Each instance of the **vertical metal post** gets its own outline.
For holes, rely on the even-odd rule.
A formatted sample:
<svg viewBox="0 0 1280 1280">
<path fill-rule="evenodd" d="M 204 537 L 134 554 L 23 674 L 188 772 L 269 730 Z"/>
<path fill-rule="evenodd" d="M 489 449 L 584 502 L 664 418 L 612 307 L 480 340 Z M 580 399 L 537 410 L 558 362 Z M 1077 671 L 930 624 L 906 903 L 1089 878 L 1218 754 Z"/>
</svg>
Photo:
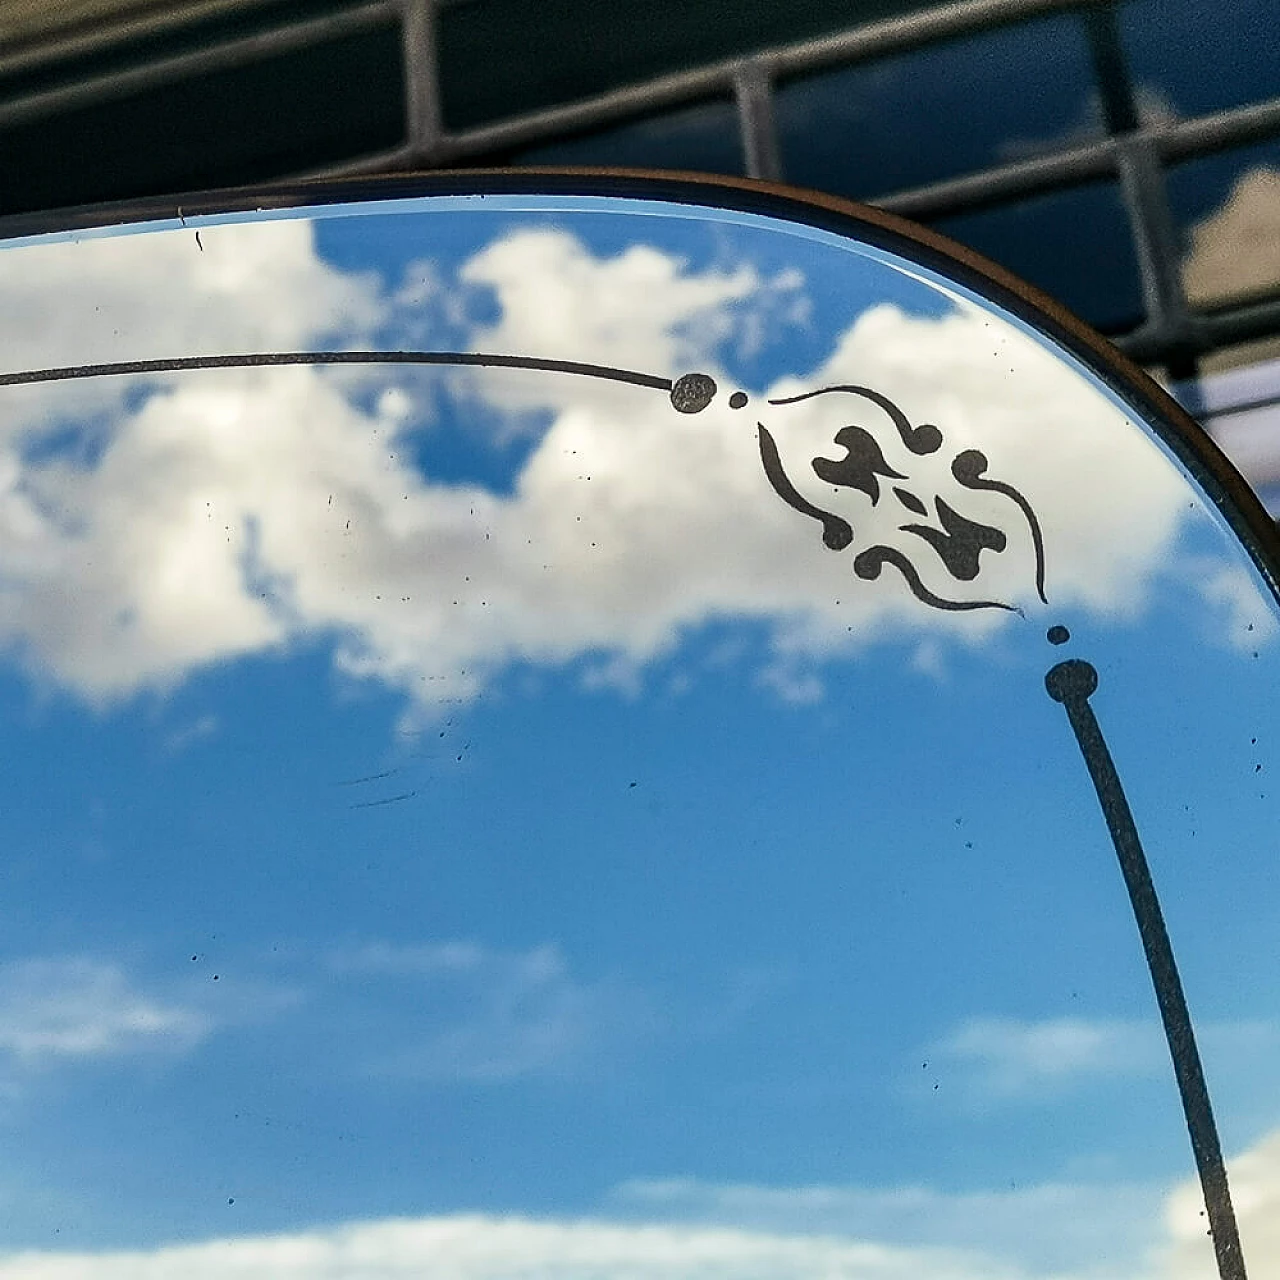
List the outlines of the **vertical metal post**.
<svg viewBox="0 0 1280 1280">
<path fill-rule="evenodd" d="M 765 68 L 756 61 L 742 63 L 734 78 L 735 94 L 747 176 L 776 181 L 782 179 L 782 169 L 773 108 L 771 79 Z"/>
<path fill-rule="evenodd" d="M 1115 10 L 1110 2 L 1086 9 L 1083 14 L 1086 35 L 1098 88 L 1103 117 L 1108 133 L 1117 135 L 1135 131 L 1140 124 L 1136 100 L 1119 33 Z"/>
<path fill-rule="evenodd" d="M 443 129 L 439 94 L 438 53 L 436 35 L 436 0 L 401 0 L 401 21 L 405 88 L 406 140 L 410 154 L 410 163 L 428 167 L 440 158 Z"/>
<path fill-rule="evenodd" d="M 1117 141 L 1120 179 L 1142 283 L 1146 316 L 1145 326 L 1170 353 L 1166 365 L 1171 379 L 1192 379 L 1197 373 L 1194 325 L 1181 284 L 1179 243 L 1169 208 L 1160 159 L 1150 141 L 1142 137 L 1138 104 L 1121 39 L 1114 2 L 1107 0 L 1087 8 L 1082 15 L 1106 129 Z"/>
<path fill-rule="evenodd" d="M 1168 200 L 1161 165 L 1152 142 L 1139 133 L 1117 140 L 1117 156 L 1121 185 L 1130 222 L 1141 275 L 1148 327 L 1157 333 L 1171 353 L 1166 362 L 1170 377 L 1179 380 L 1196 377 L 1196 346 L 1193 320 L 1181 281 L 1180 248 Z"/>
</svg>

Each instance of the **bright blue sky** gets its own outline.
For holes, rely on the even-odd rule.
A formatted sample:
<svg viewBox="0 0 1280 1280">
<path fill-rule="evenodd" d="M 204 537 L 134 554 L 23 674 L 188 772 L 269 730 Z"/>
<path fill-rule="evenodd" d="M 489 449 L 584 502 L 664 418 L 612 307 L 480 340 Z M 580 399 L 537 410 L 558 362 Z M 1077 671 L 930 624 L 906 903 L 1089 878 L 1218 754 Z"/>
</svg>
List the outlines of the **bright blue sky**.
<svg viewBox="0 0 1280 1280">
<path fill-rule="evenodd" d="M 934 615 L 901 610 L 891 573 L 839 604 L 770 607 L 751 573 L 778 530 L 826 567 L 831 555 L 758 476 L 759 529 L 706 524 L 707 538 L 678 544 L 687 519 L 678 472 L 697 461 L 663 454 L 672 474 L 637 475 L 637 458 L 612 466 L 651 418 L 674 418 L 660 393 L 601 400 L 560 383 L 542 406 L 428 372 L 336 385 L 380 430 L 397 421 L 389 484 L 400 485 L 406 452 L 426 487 L 404 494 L 422 515 L 491 492 L 496 539 L 519 528 L 570 593 L 543 618 L 542 578 L 510 596 L 476 533 L 460 520 L 431 543 L 398 543 L 396 500 L 379 509 L 349 458 L 324 475 L 354 486 L 300 539 L 287 513 L 253 551 L 282 582 L 296 581 L 291 627 L 277 643 L 183 664 L 156 618 L 155 575 L 122 573 L 112 606 L 144 621 L 107 624 L 86 604 L 80 556 L 110 554 L 93 537 L 55 545 L 13 574 L 8 635 L 32 656 L 0 681 L 10 767 L 0 777 L 0 1100 L 9 1247 L 99 1249 L 279 1230 L 391 1215 L 517 1213 L 646 1217 L 619 1189 L 638 1179 L 793 1188 L 927 1186 L 947 1195 L 1057 1182 L 1167 1188 L 1192 1168 L 1137 938 L 1101 821 L 1062 711 L 1043 694 L 1043 672 L 1061 653 L 1088 657 L 1100 668 L 1096 702 L 1153 860 L 1233 1153 L 1280 1126 L 1271 1062 L 1280 1033 L 1274 953 L 1275 626 L 1249 585 L 1245 561 L 1143 439 L 1121 476 L 1103 454 L 1051 456 L 1054 383 L 1012 329 L 971 385 L 929 348 L 935 325 L 981 325 L 922 282 L 767 230 L 674 219 L 645 220 L 642 241 L 677 266 L 674 278 L 708 283 L 683 314 L 637 322 L 635 368 L 681 374 L 646 363 L 666 324 L 758 399 L 778 379 L 851 370 L 897 395 L 942 382 L 947 429 L 1001 399 L 1005 360 L 1051 425 L 1019 464 L 992 436 L 992 471 L 1029 487 L 1042 472 L 1051 587 L 1068 601 L 964 641 Z M 565 259 L 602 313 L 635 225 L 597 215 L 335 218 L 318 224 L 318 274 L 378 272 L 364 333 L 439 346 L 473 342 L 517 316 L 503 284 L 456 286 L 459 269 L 501 241 L 577 248 Z M 579 533 L 538 504 L 533 474 L 585 405 L 599 455 L 572 463 L 616 486 Z M 85 476 L 51 479 L 64 509 L 120 541 L 144 516 L 178 545 L 194 537 L 171 488 L 140 482 L 124 514 Z M 327 422 L 309 418 L 315 455 L 273 453 L 272 422 L 246 381 L 249 504 L 295 500 L 287 467 L 327 466 Z M 673 559 L 650 573 L 605 541 L 623 497 L 671 484 Z M 1123 503 L 1168 524 L 1150 562 L 1122 563 Z M 697 474 L 705 506 L 733 506 L 737 453 Z M 437 291 L 416 309 L 394 300 L 407 264 L 430 255 Z M 164 461 L 139 444 L 166 416 L 123 421 L 107 454 Z M 138 642 L 141 675 L 85 674 L 105 646 Z M 221 462 L 210 454 L 172 479 L 197 509 Z M 582 570 L 580 618 L 573 558 L 600 540 L 617 571 Z M 379 621 L 420 591 L 443 594 L 407 625 Z M 31 585 L 29 563 L 63 566 L 66 586 Z M 1081 435 L 1123 431 L 1102 400 Z M 402 417 L 377 418 L 388 384 L 406 388 Z M 362 577 L 337 579 L 342 555 L 376 554 Z M 898 306 L 841 347 L 872 302 Z M 1074 641 L 1062 652 L 1043 638 L 1048 622 L 1067 621 Z M 173 588 L 196 596 L 219 580 L 209 569 Z M 1087 585 L 1115 574 L 1113 603 L 1089 599 Z M 754 449 L 751 413 L 722 420 Z M 335 668 L 335 653 L 369 664 L 364 676 Z M 808 590 L 808 561 L 795 559 L 796 590 Z"/>
</svg>

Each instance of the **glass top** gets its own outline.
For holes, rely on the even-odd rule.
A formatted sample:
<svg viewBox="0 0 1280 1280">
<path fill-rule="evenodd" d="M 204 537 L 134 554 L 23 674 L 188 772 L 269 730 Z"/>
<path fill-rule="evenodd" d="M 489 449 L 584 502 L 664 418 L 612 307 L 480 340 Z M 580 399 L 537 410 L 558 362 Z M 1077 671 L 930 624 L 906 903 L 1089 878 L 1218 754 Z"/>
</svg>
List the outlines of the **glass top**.
<svg viewBox="0 0 1280 1280">
<path fill-rule="evenodd" d="M 1173 1007 L 1132 850 L 1139 835 L 1190 1006 L 1251 1275 L 1280 1275 L 1280 985 L 1275 834 L 1280 655 L 1265 530 L 1191 425 L 1061 319 L 902 231 L 793 203 L 630 183 L 624 192 L 433 194 L 118 223 L 0 241 L 0 548 L 7 767 L 0 776 L 1 1277 L 686 1278 L 1188 1279 L 1219 1274 L 1187 1131 L 1197 1105 L 1164 1040 Z"/>
</svg>

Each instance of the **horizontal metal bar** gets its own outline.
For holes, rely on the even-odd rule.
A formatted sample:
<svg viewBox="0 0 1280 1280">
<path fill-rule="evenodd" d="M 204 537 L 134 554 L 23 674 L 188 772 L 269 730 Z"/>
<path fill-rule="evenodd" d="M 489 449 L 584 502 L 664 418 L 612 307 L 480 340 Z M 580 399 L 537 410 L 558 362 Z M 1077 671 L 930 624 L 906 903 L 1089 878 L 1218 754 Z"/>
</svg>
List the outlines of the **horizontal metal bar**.
<svg viewBox="0 0 1280 1280">
<path fill-rule="evenodd" d="M 879 197 L 870 202 L 889 211 L 912 217 L 937 217 L 1022 198 L 1083 181 L 1117 175 L 1119 166 L 1117 140 L 1106 138 L 1090 144 Z M 1280 134 L 1280 97 L 1257 104 L 1183 122 L 1144 128 L 1132 136 L 1155 147 L 1163 160 L 1183 159 Z"/>
<path fill-rule="evenodd" d="M 1079 6 L 1081 0 L 960 0 L 916 13 L 872 23 L 828 37 L 767 49 L 750 54 L 751 64 L 769 78 L 889 54 L 932 42 Z M 720 94 L 731 96 L 744 59 L 737 57 L 625 87 L 584 100 L 445 135 L 441 147 L 451 159 L 519 145 L 548 136 L 600 125 L 617 119 L 696 98 Z"/>
<path fill-rule="evenodd" d="M 440 138 L 441 155 L 448 159 L 459 159 L 513 147 L 604 125 L 633 116 L 711 96 L 733 97 L 734 74 L 739 64 L 735 62 L 716 65 L 664 77 L 564 106 L 541 110 L 461 132 L 445 133 Z"/>
<path fill-rule="evenodd" d="M 406 172 L 423 166 L 412 144 L 404 143 L 392 149 L 361 155 L 349 160 L 299 172 L 294 172 L 281 176 L 283 181 L 301 181 L 324 180 L 384 173 Z"/>
<path fill-rule="evenodd" d="M 327 40 L 397 21 L 398 7 L 395 0 L 372 0 L 349 10 L 294 23 L 192 51 L 0 102 L 0 128 L 85 106 L 217 70 L 234 67 L 256 59 L 313 46 Z"/>
<path fill-rule="evenodd" d="M 1149 132 L 1163 159 L 1175 160 L 1264 139 L 1280 134 L 1280 96 L 1267 101 L 1167 125 Z"/>
<path fill-rule="evenodd" d="M 1280 296 L 1242 305 L 1201 317 L 1210 341 L 1215 348 L 1236 344 L 1280 333 Z"/>
<path fill-rule="evenodd" d="M 1184 325 L 1170 327 L 1148 324 L 1111 340 L 1124 352 L 1137 362 L 1147 365 L 1164 363 L 1169 357 L 1190 350 L 1197 355 L 1205 355 L 1225 347 L 1280 334 L 1280 296 L 1207 313 L 1192 313 Z"/>
<path fill-rule="evenodd" d="M 1203 423 L 1214 422 L 1218 419 L 1255 412 L 1263 409 L 1280 406 L 1280 393 L 1273 393 L 1268 395 L 1210 409 L 1200 409 L 1197 415 Z"/>
<path fill-rule="evenodd" d="M 763 64 L 776 77 L 835 63 L 859 61 L 982 30 L 1082 7 L 1082 0 L 960 0 L 873 23 L 837 34 L 752 54 L 753 60 Z"/>
<path fill-rule="evenodd" d="M 235 11 L 252 9 L 259 0 L 148 0 L 128 7 L 124 12 L 91 14 L 82 12 L 79 18 L 51 24 L 31 13 L 24 18 L 7 15 L 0 23 L 0 38 L 6 45 L 0 53 L 0 75 L 44 64 L 97 53 L 132 40 L 143 39 Z M 57 10 L 57 3 L 49 3 L 48 9 Z"/>
<path fill-rule="evenodd" d="M 1094 179 L 1115 176 L 1119 168 L 1115 140 L 1107 138 L 1087 145 L 990 169 L 876 198 L 869 202 L 889 211 L 911 217 L 938 217 L 962 211 L 970 211 Z"/>
</svg>

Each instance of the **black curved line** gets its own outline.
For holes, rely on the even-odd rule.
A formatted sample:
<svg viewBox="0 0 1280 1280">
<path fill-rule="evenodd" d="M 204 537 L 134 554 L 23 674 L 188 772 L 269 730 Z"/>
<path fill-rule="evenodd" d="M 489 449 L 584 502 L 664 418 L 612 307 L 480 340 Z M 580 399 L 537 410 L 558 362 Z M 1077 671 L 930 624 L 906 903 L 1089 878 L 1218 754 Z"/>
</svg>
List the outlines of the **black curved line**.
<svg viewBox="0 0 1280 1280">
<path fill-rule="evenodd" d="M 347 807 L 350 809 L 359 809 L 385 806 L 415 797 L 417 793 L 416 789 L 411 791 L 383 799 L 352 804 Z"/>
<path fill-rule="evenodd" d="M 350 780 L 339 781 L 334 785 L 341 786 L 353 786 L 377 780 L 381 780 L 393 776 L 399 769 L 393 769 L 387 771 Z"/>
<path fill-rule="evenodd" d="M 762 423 L 758 423 L 760 455 L 767 478 L 777 494 L 794 509 L 820 522 L 823 527 L 823 543 L 831 550 L 841 550 L 850 545 L 854 536 L 852 526 L 845 520 L 812 504 L 793 485 L 786 473 L 773 437 Z"/>
<path fill-rule="evenodd" d="M 837 392 L 850 393 L 864 397 L 882 409 L 892 420 L 905 446 L 914 454 L 921 456 L 936 452 L 942 443 L 942 434 L 939 428 L 931 424 L 912 426 L 909 420 L 899 407 L 887 397 L 871 388 L 850 384 L 843 384 L 818 389 L 793 396 L 769 400 L 770 405 L 789 405 L 818 396 Z"/>
<path fill-rule="evenodd" d="M 986 478 L 982 475 L 988 464 L 985 455 L 975 449 L 959 454 L 952 464 L 952 474 L 959 483 L 972 490 L 988 490 L 1003 494 L 1013 500 L 1020 508 L 1028 524 L 1032 539 L 1036 558 L 1036 588 L 1042 603 L 1048 603 L 1045 591 L 1045 552 L 1041 527 L 1030 503 L 1015 487 L 1007 483 Z M 970 457 L 975 469 L 971 472 L 967 466 L 962 471 L 957 469 L 965 457 Z"/>
<path fill-rule="evenodd" d="M 0 374 L 0 387 L 98 377 L 208 369 L 341 364 L 381 364 L 448 365 L 532 369 L 597 378 L 670 392 L 674 384 L 671 379 L 618 368 L 573 361 L 485 353 L 365 350 L 328 352 L 288 352 L 200 356 L 118 362 L 49 368 Z"/>
<path fill-rule="evenodd" d="M 1089 700 L 1098 687 L 1098 671 L 1089 663 L 1075 658 L 1055 665 L 1047 674 L 1044 682 L 1051 699 L 1063 704 L 1095 791 L 1125 880 L 1172 1060 L 1222 1280 L 1246 1280 L 1246 1270 L 1223 1155 L 1192 1022 L 1164 917 L 1135 821 L 1112 756 Z"/>
<path fill-rule="evenodd" d="M 952 611 L 968 611 L 987 608 L 995 608 L 1023 615 L 1021 609 L 1014 606 L 994 601 L 951 601 L 935 595 L 924 586 L 910 560 L 901 551 L 882 545 L 878 545 L 867 549 L 859 554 L 854 561 L 854 572 L 862 579 L 872 581 L 878 579 L 885 562 L 893 564 L 902 574 L 912 592 L 922 603 L 941 610 Z"/>
</svg>

